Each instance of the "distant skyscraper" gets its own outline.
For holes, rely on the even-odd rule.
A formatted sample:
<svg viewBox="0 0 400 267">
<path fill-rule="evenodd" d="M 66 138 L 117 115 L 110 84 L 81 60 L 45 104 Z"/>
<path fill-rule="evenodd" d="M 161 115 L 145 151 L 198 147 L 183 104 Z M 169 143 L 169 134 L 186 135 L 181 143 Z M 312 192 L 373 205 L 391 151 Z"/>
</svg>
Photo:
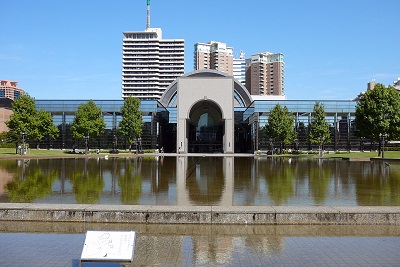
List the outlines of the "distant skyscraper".
<svg viewBox="0 0 400 267">
<path fill-rule="evenodd" d="M 276 53 L 265 52 L 253 55 L 252 54 L 251 58 L 246 59 L 246 87 L 251 95 L 284 95 L 284 62 L 282 53 Z"/>
<path fill-rule="evenodd" d="M 150 28 L 150 0 L 147 0 L 147 16 L 146 31 L 124 32 L 123 45 L 122 76 L 122 97 L 136 97 L 142 100 L 155 100 L 159 99 L 167 87 L 178 77 L 184 74 L 184 39 L 162 39 L 162 30 L 159 28 Z"/>
<path fill-rule="evenodd" d="M 377 83 L 376 83 L 374 79 L 373 81 L 368 83 L 367 86 L 367 90 L 373 90 Z"/>
<path fill-rule="evenodd" d="M 224 43 L 212 41 L 206 43 L 196 43 L 194 51 L 194 70 L 208 69 L 212 69 L 220 71 L 228 74 L 233 76 L 233 48 L 228 46 Z"/>
<path fill-rule="evenodd" d="M 5 97 L 13 100 L 18 98 L 19 96 L 24 94 L 24 90 L 20 88 L 17 87 L 18 83 L 19 82 L 14 81 L 2 80 L 0 80 L 0 97 Z"/>
<path fill-rule="evenodd" d="M 393 86 L 398 90 L 400 90 L 400 77 L 397 79 L 397 81 L 392 82 L 395 84 Z"/>
<path fill-rule="evenodd" d="M 245 53 L 242 51 L 241 50 L 239 58 L 234 58 L 233 61 L 233 74 L 234 78 L 238 80 L 241 84 L 245 85 L 246 64 L 245 61 Z"/>
</svg>

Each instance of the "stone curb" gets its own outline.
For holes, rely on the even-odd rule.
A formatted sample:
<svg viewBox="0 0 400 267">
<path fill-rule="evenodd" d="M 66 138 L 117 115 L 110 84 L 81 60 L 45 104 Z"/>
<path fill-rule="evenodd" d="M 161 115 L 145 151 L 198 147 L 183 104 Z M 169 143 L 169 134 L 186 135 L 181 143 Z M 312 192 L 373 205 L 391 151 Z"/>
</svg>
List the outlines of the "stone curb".
<svg viewBox="0 0 400 267">
<path fill-rule="evenodd" d="M 130 223 L 153 224 L 238 224 L 261 225 L 366 225 L 400 225 L 400 207 L 394 206 L 279 206 L 233 206 L 229 207 L 211 206 L 163 206 L 141 205 L 97 205 L 63 204 L 0 203 L 0 221 L 29 221 L 52 222 L 75 222 L 98 223 Z"/>
</svg>

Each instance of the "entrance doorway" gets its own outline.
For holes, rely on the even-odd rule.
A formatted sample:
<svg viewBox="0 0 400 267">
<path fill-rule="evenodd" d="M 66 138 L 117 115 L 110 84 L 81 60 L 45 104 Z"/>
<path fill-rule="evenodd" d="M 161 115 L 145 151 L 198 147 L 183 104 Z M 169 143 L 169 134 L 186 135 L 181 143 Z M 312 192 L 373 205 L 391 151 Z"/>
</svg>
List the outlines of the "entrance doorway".
<svg viewBox="0 0 400 267">
<path fill-rule="evenodd" d="M 225 130 L 224 127 L 224 121 L 222 118 L 222 112 L 218 105 L 212 101 L 204 100 L 195 104 L 192 108 L 190 113 L 187 127 L 188 131 L 188 139 L 189 143 L 188 150 L 191 153 L 223 153 L 223 138 Z"/>
</svg>

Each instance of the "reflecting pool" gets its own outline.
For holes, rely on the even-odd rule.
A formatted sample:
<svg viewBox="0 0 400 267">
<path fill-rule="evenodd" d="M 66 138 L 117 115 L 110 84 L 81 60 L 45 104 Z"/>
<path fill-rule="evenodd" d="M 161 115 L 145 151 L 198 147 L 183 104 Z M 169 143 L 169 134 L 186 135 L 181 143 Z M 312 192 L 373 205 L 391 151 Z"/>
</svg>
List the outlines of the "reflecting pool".
<svg viewBox="0 0 400 267">
<path fill-rule="evenodd" d="M 363 206 L 400 206 L 400 163 L 390 163 L 367 161 L 354 162 L 337 159 L 322 159 L 254 157 L 152 157 L 107 158 L 21 159 L 0 161 L 0 202 L 56 203 L 154 205 L 210 205 L 233 206 L 294 205 Z"/>
<path fill-rule="evenodd" d="M 170 225 L 65 223 L 43 222 L 2 222 L 0 229 L 0 266 L 79 266 L 78 261 L 81 254 L 87 230 L 123 231 L 136 231 L 137 235 L 133 262 L 117 266 L 258 266 L 399 266 L 400 258 L 400 230 L 398 226 L 382 225 L 284 225 Z M 97 264 L 93 266 L 104 266 Z"/>
<path fill-rule="evenodd" d="M 125 231 L 136 231 L 137 237 L 132 263 L 125 263 L 117 266 L 241 266 L 351 266 L 398 266 L 400 259 L 400 231 L 398 226 L 390 225 L 250 225 L 158 225 L 67 223 L 2 222 L 0 229 L 0 266 L 79 266 L 78 261 L 81 254 L 87 230 Z M 104 266 L 97 264 L 92 266 Z"/>
</svg>

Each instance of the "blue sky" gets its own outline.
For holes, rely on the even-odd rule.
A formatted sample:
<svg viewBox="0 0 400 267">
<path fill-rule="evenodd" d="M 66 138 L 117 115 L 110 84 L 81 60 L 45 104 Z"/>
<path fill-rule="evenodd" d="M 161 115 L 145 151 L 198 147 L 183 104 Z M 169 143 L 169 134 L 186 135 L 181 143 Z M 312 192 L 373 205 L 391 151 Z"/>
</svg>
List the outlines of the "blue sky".
<svg viewBox="0 0 400 267">
<path fill-rule="evenodd" d="M 390 86 L 400 75 L 400 23 L 398 15 L 400 0 L 337 0 L 333 1 L 317 0 L 285 0 L 277 1 L 263 0 L 243 1 L 235 0 L 203 1 L 185 0 L 151 0 L 151 27 L 161 27 L 164 39 L 185 39 L 185 72 L 193 71 L 193 47 L 196 42 L 218 41 L 227 43 L 238 54 L 242 49 L 247 56 L 264 51 L 284 53 L 285 57 L 285 92 L 288 100 L 305 100 L 353 99 L 360 92 L 366 90 L 367 83 L 373 80 Z M 0 79 L 19 81 L 20 87 L 37 99 L 121 99 L 121 83 L 122 31 L 144 31 L 146 24 L 146 0 L 65 0 L 1 0 L 0 5 Z"/>
</svg>

